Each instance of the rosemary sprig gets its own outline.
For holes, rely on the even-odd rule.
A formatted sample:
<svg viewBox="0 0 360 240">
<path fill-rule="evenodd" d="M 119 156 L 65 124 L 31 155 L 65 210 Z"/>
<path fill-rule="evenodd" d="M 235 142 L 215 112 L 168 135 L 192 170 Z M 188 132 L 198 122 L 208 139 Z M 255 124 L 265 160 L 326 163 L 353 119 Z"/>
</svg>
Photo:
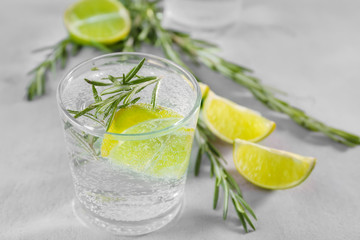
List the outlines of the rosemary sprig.
<svg viewBox="0 0 360 240">
<path fill-rule="evenodd" d="M 333 140 L 351 147 L 355 146 L 360 144 L 360 137 L 333 127 L 328 126 L 322 122 L 308 115 L 302 110 L 291 105 L 276 97 L 272 90 L 261 83 L 259 79 L 249 74 L 251 71 L 248 69 L 230 62 L 218 56 L 214 52 L 214 48 L 209 48 L 206 42 L 195 40 L 184 34 L 173 32 L 172 37 L 173 41 L 177 43 L 188 55 L 215 71 L 220 73 L 245 87 L 253 94 L 253 96 L 272 110 L 286 114 L 294 121 L 308 130 L 321 132 Z"/>
<path fill-rule="evenodd" d="M 189 69 L 181 59 L 180 56 L 173 46 L 175 44 L 196 63 L 200 62 L 211 69 L 229 78 L 247 88 L 253 95 L 257 99 L 272 110 L 286 114 L 294 121 L 308 130 L 313 131 L 321 132 L 332 140 L 346 145 L 352 147 L 360 144 L 360 137 L 342 130 L 328 126 L 322 122 L 308 115 L 302 110 L 291 105 L 276 97 L 272 90 L 263 85 L 259 79 L 251 75 L 251 70 L 247 68 L 230 62 L 220 57 L 216 53 L 216 46 L 205 41 L 193 39 L 186 34 L 164 29 L 161 25 L 161 19 L 156 12 L 160 11 L 155 8 L 147 9 L 149 21 L 156 33 L 165 54 L 171 60 Z"/>
<path fill-rule="evenodd" d="M 153 84 L 156 84 L 153 91 L 151 101 L 153 108 L 156 106 L 157 90 L 161 77 L 151 76 L 144 77 L 137 74 L 142 67 L 145 61 L 144 57 L 140 62 L 127 73 L 120 77 L 115 77 L 110 75 L 106 78 L 101 79 L 101 81 L 96 81 L 85 78 L 84 80 L 91 85 L 94 99 L 94 102 L 81 111 L 72 110 L 68 109 L 69 112 L 74 115 L 74 119 L 83 116 L 89 118 L 97 122 L 106 128 L 106 131 L 108 131 L 116 111 L 131 104 L 135 104 L 141 98 L 139 97 L 134 98 L 134 96 L 146 87 Z M 108 86 L 99 94 L 95 86 Z M 110 97 L 103 99 L 103 95 L 110 95 Z"/>
<path fill-rule="evenodd" d="M 241 191 L 238 185 L 234 179 L 229 173 L 224 166 L 225 160 L 222 155 L 211 142 L 214 136 L 204 123 L 199 119 L 195 137 L 199 145 L 199 148 L 195 164 L 195 175 L 197 176 L 199 172 L 203 154 L 205 153 L 210 161 L 211 167 L 210 173 L 211 177 L 215 176 L 215 183 L 213 203 L 213 208 L 216 209 L 218 203 L 219 195 L 219 188 L 222 187 L 224 193 L 223 212 L 223 219 L 226 220 L 228 211 L 228 204 L 230 198 L 232 202 L 239 219 L 243 226 L 245 232 L 248 232 L 248 226 L 249 224 L 254 231 L 256 229 L 254 225 L 248 215 L 249 213 L 257 221 L 256 215 L 249 205 L 243 198 Z"/>
<path fill-rule="evenodd" d="M 68 132 L 87 153 L 96 160 L 98 160 L 99 153 L 95 150 L 94 145 L 98 138 L 98 137 L 91 135 L 87 134 L 84 132 L 80 133 L 76 130 L 73 127 L 70 122 L 64 122 L 64 130 Z"/>
<path fill-rule="evenodd" d="M 27 99 L 32 101 L 35 97 L 45 95 L 45 84 L 47 73 L 51 70 L 55 71 L 57 63 L 60 63 L 60 67 L 64 68 L 70 51 L 73 56 L 76 55 L 82 46 L 74 42 L 68 38 L 67 38 L 52 46 L 39 49 L 35 51 L 37 52 L 51 49 L 51 52 L 46 56 L 45 60 L 28 73 L 34 76 L 33 77 L 29 85 L 28 84 Z M 69 50 L 68 48 L 71 44 L 71 49 Z"/>
</svg>

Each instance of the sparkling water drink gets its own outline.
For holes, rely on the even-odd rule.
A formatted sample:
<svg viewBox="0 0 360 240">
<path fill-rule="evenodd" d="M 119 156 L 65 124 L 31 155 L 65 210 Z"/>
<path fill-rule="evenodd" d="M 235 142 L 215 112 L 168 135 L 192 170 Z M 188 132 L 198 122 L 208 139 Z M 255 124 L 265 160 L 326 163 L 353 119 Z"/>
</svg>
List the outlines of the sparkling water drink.
<svg viewBox="0 0 360 240">
<path fill-rule="evenodd" d="M 171 21 L 181 26 L 186 27 L 186 31 L 197 30 L 214 30 L 218 29 L 234 23 L 240 18 L 242 4 L 242 0 L 164 0 L 164 13 L 166 21 Z"/>
<path fill-rule="evenodd" d="M 151 55 L 136 53 L 119 53 L 101 56 L 85 62 L 74 68 L 59 84 L 57 97 L 61 119 L 63 123 L 66 143 L 75 190 L 74 210 L 77 216 L 86 224 L 118 234 L 125 235 L 138 235 L 150 232 L 160 228 L 169 222 L 178 214 L 182 204 L 186 175 L 200 103 L 201 95 L 194 77 L 182 68 L 167 60 Z M 112 125 L 107 133 L 99 120 L 83 116 L 75 119 L 73 112 L 82 110 L 95 101 L 92 86 L 83 80 L 101 81 L 109 76 L 123 76 L 143 58 L 146 60 L 138 75 L 145 76 L 161 76 L 161 81 L 158 89 L 156 109 L 148 106 L 151 101 L 153 86 L 146 87 L 135 95 L 141 99 L 136 104 L 120 109 L 114 118 L 113 128 L 124 129 L 119 133 L 110 132 Z M 106 87 L 98 86 L 97 90 L 99 94 Z"/>
</svg>

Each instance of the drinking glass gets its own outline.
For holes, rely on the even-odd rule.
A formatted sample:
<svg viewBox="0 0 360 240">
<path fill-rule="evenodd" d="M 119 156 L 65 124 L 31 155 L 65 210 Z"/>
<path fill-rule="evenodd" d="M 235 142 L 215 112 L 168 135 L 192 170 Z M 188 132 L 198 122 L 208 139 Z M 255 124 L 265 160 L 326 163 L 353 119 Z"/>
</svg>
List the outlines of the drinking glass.
<svg viewBox="0 0 360 240">
<path fill-rule="evenodd" d="M 141 53 L 115 53 L 94 58 L 79 64 L 62 79 L 57 90 L 57 101 L 65 137 L 66 145 L 75 192 L 75 198 L 73 202 L 74 212 L 86 225 L 121 235 L 139 235 L 151 232 L 164 226 L 172 220 L 180 211 L 183 201 L 186 176 L 199 109 L 201 98 L 199 87 L 195 79 L 188 71 L 168 60 L 153 55 Z M 162 78 L 158 89 L 157 104 L 159 111 L 175 111 L 178 117 L 155 119 L 143 123 L 142 132 L 131 131 L 131 127 L 120 133 L 106 132 L 105 128 L 96 121 L 85 117 L 74 118 L 73 111 L 81 111 L 94 101 L 93 88 L 84 79 L 102 81 L 110 75 L 115 76 L 121 76 L 139 63 L 144 57 L 146 60 L 138 75 L 147 76 L 158 76 Z M 136 94 L 141 98 L 137 104 L 145 106 L 150 103 L 153 89 L 149 86 Z M 97 89 L 100 94 L 102 86 Z"/>
<path fill-rule="evenodd" d="M 175 23 L 180 25 L 180 27 L 186 27 L 186 31 L 197 30 L 214 30 L 222 28 L 232 24 L 236 22 L 240 18 L 242 4 L 242 0 L 164 0 L 164 15 L 166 20 L 169 21 L 169 20 Z"/>
</svg>

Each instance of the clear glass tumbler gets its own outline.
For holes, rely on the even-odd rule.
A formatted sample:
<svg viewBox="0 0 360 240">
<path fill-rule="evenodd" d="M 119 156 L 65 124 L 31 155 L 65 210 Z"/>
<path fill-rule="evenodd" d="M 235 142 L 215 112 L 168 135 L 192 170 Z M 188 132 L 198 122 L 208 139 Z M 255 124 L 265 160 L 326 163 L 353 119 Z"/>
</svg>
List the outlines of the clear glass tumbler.
<svg viewBox="0 0 360 240">
<path fill-rule="evenodd" d="M 57 101 L 62 122 L 76 196 L 73 204 L 75 213 L 84 223 L 119 235 L 139 235 L 151 232 L 162 227 L 171 221 L 179 212 L 182 206 L 186 176 L 199 109 L 201 97 L 199 87 L 194 77 L 184 69 L 168 60 L 152 55 L 140 53 L 115 53 L 94 58 L 82 63 L 69 72 L 59 84 L 57 94 Z M 161 117 L 143 121 L 138 120 L 144 116 L 140 110 L 126 113 L 120 116 L 127 120 L 124 125 L 130 125 L 121 133 L 106 132 L 104 127 L 99 122 L 83 116 L 75 119 L 72 111 L 81 111 L 94 101 L 93 89 L 84 79 L 96 81 L 102 81 L 110 75 L 121 77 L 142 60 L 144 57 L 146 60 L 138 75 L 147 76 L 161 76 L 161 80 L 158 90 L 157 101 L 157 108 Z M 136 94 L 140 98 L 135 107 L 141 108 L 150 104 L 153 87 L 149 86 Z M 133 125 L 130 123 L 134 117 L 137 124 Z M 100 93 L 103 86 L 96 89 Z"/>
<path fill-rule="evenodd" d="M 242 0 L 164 0 L 164 13 L 165 19 L 186 28 L 187 32 L 188 31 L 196 30 L 194 31 L 203 30 L 207 31 L 210 30 L 216 30 L 230 25 L 236 22 L 239 18 L 241 14 L 242 4 Z"/>
</svg>

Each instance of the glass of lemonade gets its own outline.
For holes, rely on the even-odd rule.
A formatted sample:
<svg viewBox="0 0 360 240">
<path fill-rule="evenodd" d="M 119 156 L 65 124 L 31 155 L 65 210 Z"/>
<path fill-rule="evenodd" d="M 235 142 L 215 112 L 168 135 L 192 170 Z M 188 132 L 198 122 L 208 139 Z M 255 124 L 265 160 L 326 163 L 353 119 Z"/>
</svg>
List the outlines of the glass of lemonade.
<svg viewBox="0 0 360 240">
<path fill-rule="evenodd" d="M 115 53 L 94 58 L 82 63 L 69 72 L 59 84 L 57 94 L 57 101 L 62 122 L 76 196 L 73 204 L 75 213 L 84 223 L 119 235 L 139 235 L 151 232 L 162 227 L 171 221 L 180 211 L 183 201 L 186 176 L 199 109 L 201 98 L 200 89 L 194 77 L 184 69 L 168 60 L 152 55 L 140 53 Z M 161 76 L 155 108 L 150 106 L 154 86 L 148 86 L 135 94 L 141 99 L 134 104 L 119 109 L 116 113 L 108 130 L 99 121 L 83 116 L 75 118 L 73 112 L 82 110 L 94 102 L 94 95 L 92 86 L 83 79 L 102 82 L 109 76 L 122 76 L 139 63 L 144 58 L 146 59 L 143 66 L 137 74 L 143 76 Z M 105 86 L 96 86 L 99 95 Z M 101 96 L 103 100 L 112 95 Z"/>
</svg>

